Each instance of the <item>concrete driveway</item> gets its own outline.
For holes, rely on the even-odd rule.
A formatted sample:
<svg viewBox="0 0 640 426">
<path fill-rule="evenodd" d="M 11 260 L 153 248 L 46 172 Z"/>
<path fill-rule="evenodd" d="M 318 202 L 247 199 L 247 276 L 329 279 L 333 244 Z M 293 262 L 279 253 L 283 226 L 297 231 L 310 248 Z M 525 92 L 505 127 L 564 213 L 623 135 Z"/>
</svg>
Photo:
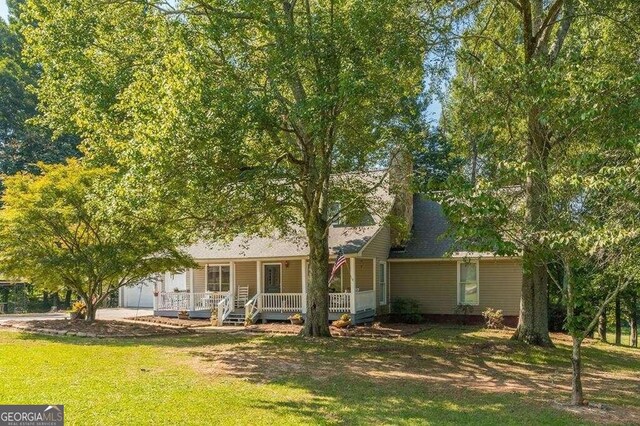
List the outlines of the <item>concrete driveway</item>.
<svg viewBox="0 0 640 426">
<path fill-rule="evenodd" d="M 138 316 L 142 316 L 153 315 L 153 310 L 151 309 L 120 308 L 104 308 L 97 311 L 97 319 L 108 320 L 121 319 L 133 317 Z M 0 323 L 8 321 L 52 320 L 55 320 L 68 318 L 68 313 L 64 312 L 58 312 L 56 313 L 42 313 L 20 314 L 8 314 L 6 315 L 0 314 Z"/>
</svg>

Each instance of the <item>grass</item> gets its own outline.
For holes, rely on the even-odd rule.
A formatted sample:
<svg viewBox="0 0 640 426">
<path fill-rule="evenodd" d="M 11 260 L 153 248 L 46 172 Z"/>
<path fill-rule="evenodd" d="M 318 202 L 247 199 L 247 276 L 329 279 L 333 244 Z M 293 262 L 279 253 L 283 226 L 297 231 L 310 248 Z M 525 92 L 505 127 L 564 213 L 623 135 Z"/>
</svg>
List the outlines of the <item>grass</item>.
<svg viewBox="0 0 640 426">
<path fill-rule="evenodd" d="M 568 411 L 555 402 L 567 400 L 570 371 L 568 340 L 556 335 L 556 349 L 531 348 L 508 340 L 508 332 L 438 326 L 407 339 L 331 339 L 312 341 L 286 336 L 207 335 L 166 338 L 99 340 L 0 332 L 0 401 L 4 404 L 65 404 L 67 424 L 477 424 L 594 424 L 609 421 L 629 422 L 640 421 L 640 415 L 634 407 L 640 406 L 639 380 L 640 350 L 590 342 L 584 348 L 585 386 L 589 400 L 611 405 L 614 409 L 605 413 Z"/>
</svg>

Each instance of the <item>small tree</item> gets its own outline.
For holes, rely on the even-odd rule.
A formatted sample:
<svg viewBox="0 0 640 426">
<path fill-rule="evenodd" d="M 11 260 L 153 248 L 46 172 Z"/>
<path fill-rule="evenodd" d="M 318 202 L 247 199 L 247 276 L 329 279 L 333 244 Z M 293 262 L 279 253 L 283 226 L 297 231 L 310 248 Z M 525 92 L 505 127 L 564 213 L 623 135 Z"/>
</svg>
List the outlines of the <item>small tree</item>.
<svg viewBox="0 0 640 426">
<path fill-rule="evenodd" d="M 125 209 L 105 200 L 114 178 L 112 168 L 87 168 L 76 160 L 69 160 L 66 165 L 39 165 L 43 175 L 21 174 L 5 178 L 6 191 L 3 197 L 4 206 L 0 212 L 0 268 L 4 274 L 23 278 L 43 288 L 56 289 L 64 286 L 76 292 L 87 306 L 87 320 L 94 320 L 97 306 L 120 287 L 133 284 L 156 272 L 180 269 L 193 263 L 188 256 L 173 248 L 172 230 L 164 224 L 152 223 L 134 218 Z"/>
<path fill-rule="evenodd" d="M 584 405 L 584 398 L 581 376 L 581 344 L 590 335 L 600 321 L 605 309 L 625 291 L 637 289 L 630 287 L 640 280 L 640 270 L 638 263 L 640 256 L 640 181 L 633 172 L 640 166 L 640 159 L 620 156 L 621 165 L 604 167 L 589 177 L 573 175 L 566 179 L 555 181 L 564 188 L 556 188 L 554 193 L 564 195 L 554 199 L 555 231 L 545 234 L 545 242 L 552 249 L 558 265 L 562 270 L 559 280 L 551 270 L 554 265 L 549 265 L 549 275 L 562 293 L 566 308 L 566 329 L 572 338 L 572 405 Z"/>
</svg>

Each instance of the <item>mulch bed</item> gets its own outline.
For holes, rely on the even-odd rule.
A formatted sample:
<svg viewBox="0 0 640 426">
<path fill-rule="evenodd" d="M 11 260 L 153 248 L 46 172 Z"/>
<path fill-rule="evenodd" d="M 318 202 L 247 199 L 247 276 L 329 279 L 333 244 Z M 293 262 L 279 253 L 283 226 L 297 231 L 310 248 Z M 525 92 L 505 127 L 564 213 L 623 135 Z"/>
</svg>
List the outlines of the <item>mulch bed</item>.
<svg viewBox="0 0 640 426">
<path fill-rule="evenodd" d="M 342 328 L 330 327 L 331 334 L 336 337 L 400 337 L 412 335 L 427 329 L 429 327 L 425 324 L 407 324 L 397 323 L 389 324 L 373 323 L 375 324 L 365 326 L 361 325 Z M 283 323 L 269 323 L 265 324 L 258 324 L 246 327 L 247 331 L 259 333 L 297 335 L 301 333 L 303 327 L 301 326 Z"/>
<path fill-rule="evenodd" d="M 207 319 L 192 319 L 184 320 L 176 318 L 163 317 L 155 316 L 143 316 L 138 318 L 132 317 L 126 319 L 141 322 L 173 326 L 187 328 L 204 327 L 211 326 L 211 321 Z"/>
<path fill-rule="evenodd" d="M 31 321 L 10 321 L 3 324 L 4 326 L 14 328 L 23 331 L 53 335 L 61 335 L 96 338 L 129 337 L 148 337 L 172 335 L 190 333 L 191 331 L 186 328 L 172 328 L 143 324 L 137 324 L 128 322 L 116 321 L 99 320 L 92 322 L 88 322 L 81 320 L 35 320 Z"/>
</svg>

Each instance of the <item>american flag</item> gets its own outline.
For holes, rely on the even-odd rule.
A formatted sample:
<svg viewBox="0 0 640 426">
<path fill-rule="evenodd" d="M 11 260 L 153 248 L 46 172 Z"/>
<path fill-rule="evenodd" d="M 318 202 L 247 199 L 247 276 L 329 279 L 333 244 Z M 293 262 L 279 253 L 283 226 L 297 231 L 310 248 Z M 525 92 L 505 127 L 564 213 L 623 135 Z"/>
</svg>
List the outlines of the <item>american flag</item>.
<svg viewBox="0 0 640 426">
<path fill-rule="evenodd" d="M 333 281 L 337 272 L 339 271 L 340 267 L 341 267 L 345 264 L 347 260 L 342 251 L 340 251 L 336 260 L 333 267 L 329 280 L 329 282 Z"/>
</svg>

